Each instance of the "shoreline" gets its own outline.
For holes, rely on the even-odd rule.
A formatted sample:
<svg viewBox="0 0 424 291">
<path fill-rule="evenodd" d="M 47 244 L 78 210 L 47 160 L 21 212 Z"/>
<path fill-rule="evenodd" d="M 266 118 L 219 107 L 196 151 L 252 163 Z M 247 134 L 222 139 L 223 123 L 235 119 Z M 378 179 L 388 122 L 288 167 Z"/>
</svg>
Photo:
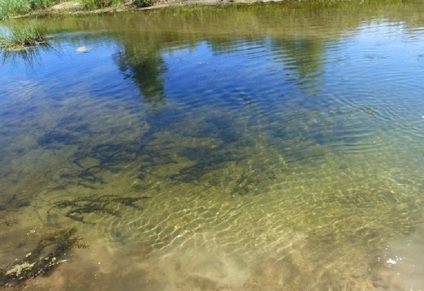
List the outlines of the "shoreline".
<svg viewBox="0 0 424 291">
<path fill-rule="evenodd" d="M 181 1 L 175 0 L 163 1 L 159 0 L 151 5 L 143 7 L 138 7 L 134 5 L 130 4 L 125 5 L 125 4 L 103 8 L 91 10 L 80 8 L 67 8 L 65 4 L 72 4 L 78 2 L 66 2 L 44 9 L 45 10 L 32 11 L 26 14 L 20 15 L 10 16 L 9 19 L 15 19 L 37 17 L 44 17 L 62 15 L 86 15 L 99 14 L 116 13 L 134 11 L 144 11 L 162 9 L 172 7 L 220 6 L 246 5 L 253 4 L 278 3 L 290 3 L 295 2 L 290 0 L 191 0 Z"/>
</svg>

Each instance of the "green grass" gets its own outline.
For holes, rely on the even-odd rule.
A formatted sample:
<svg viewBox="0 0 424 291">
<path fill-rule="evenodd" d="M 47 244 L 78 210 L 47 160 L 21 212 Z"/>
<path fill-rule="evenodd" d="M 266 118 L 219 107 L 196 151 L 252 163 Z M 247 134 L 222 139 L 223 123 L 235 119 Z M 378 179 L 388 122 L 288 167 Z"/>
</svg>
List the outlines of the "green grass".
<svg viewBox="0 0 424 291">
<path fill-rule="evenodd" d="M 84 8 L 90 10 L 101 8 L 105 8 L 122 3 L 124 2 L 120 0 L 81 0 L 82 3 Z"/>
<path fill-rule="evenodd" d="M 57 4 L 60 0 L 0 0 L 0 18 L 5 18 L 10 16 L 27 14 L 32 11 L 44 9 L 53 5 Z"/>
<path fill-rule="evenodd" d="M 33 11 L 41 10 L 62 2 L 66 2 L 69 0 L 0 0 L 0 19 L 8 18 L 8 17 L 27 14 Z M 129 5 L 133 6 L 140 7 L 150 6 L 153 2 L 153 0 L 73 0 L 71 1 L 79 2 L 83 5 L 84 9 L 91 10 L 116 6 L 121 5 Z"/>
<path fill-rule="evenodd" d="M 153 0 L 80 0 L 80 1 L 85 9 L 92 10 L 102 8 L 111 7 L 119 5 L 124 5 L 124 3 L 134 6 L 141 7 L 149 6 L 153 4 Z"/>
</svg>

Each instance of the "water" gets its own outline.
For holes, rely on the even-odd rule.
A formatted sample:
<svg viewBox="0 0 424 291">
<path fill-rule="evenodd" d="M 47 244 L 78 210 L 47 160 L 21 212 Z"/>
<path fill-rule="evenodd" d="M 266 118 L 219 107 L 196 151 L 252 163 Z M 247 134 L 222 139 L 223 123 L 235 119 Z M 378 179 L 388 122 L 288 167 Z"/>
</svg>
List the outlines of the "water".
<svg viewBox="0 0 424 291">
<path fill-rule="evenodd" d="M 239 7 L 178 9 L 85 17 L 69 17 L 29 21 L 55 27 L 53 50 L 44 49 L 25 55 L 3 55 L 0 91 L 0 190 L 0 263 L 7 270 L 36 246 L 38 240 L 52 231 L 75 227 L 88 249 L 74 249 L 63 257 L 67 260 L 50 273 L 27 281 L 24 288 L 31 290 L 418 290 L 424 289 L 422 256 L 423 228 L 423 170 L 422 145 L 424 141 L 424 31 L 423 6 L 418 3 L 399 4 L 394 1 L 380 4 L 282 4 Z"/>
</svg>

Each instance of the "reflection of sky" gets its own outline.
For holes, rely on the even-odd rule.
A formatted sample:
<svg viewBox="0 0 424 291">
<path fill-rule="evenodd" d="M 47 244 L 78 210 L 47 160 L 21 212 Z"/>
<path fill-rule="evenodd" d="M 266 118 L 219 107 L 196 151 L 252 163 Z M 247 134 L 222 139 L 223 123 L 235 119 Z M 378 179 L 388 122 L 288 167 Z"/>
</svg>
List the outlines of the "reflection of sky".
<svg viewBox="0 0 424 291">
<path fill-rule="evenodd" d="M 236 39 L 228 39 L 217 41 L 213 39 L 200 41 L 191 46 L 181 47 L 182 41 L 177 43 L 179 48 L 165 47 L 161 55 L 166 69 L 163 77 L 167 100 L 181 101 L 198 98 L 197 106 L 214 103 L 235 107 L 244 106 L 249 98 L 256 98 L 269 104 L 296 96 L 325 96 L 329 94 L 338 94 L 373 99 L 377 95 L 394 104 L 404 103 L 415 109 L 422 92 L 424 37 L 423 30 L 407 30 L 403 23 L 390 23 L 382 20 L 362 24 L 358 29 L 347 32 L 342 39 L 329 42 L 322 39 L 309 40 L 260 38 L 252 40 Z M 24 60 L 17 58 L 15 62 L 5 62 L 0 73 L 3 81 L 3 88 L 19 79 L 45 83 L 46 88 L 50 88 L 52 94 L 72 93 L 85 91 L 95 96 L 119 96 L 127 90 L 135 94 L 134 80 L 125 80 L 112 56 L 118 51 L 125 51 L 125 47 L 117 47 L 114 39 L 93 35 L 82 35 L 69 34 L 60 36 L 61 44 L 52 51 L 41 51 L 31 66 L 27 66 Z M 303 65 L 309 70 L 317 70 L 303 76 L 298 69 Z M 90 49 L 87 53 L 76 52 L 81 45 Z M 320 100 L 321 106 L 332 100 Z M 306 49 L 299 51 L 296 46 L 303 48 L 306 43 Z M 67 36 L 73 41 L 66 41 Z M 308 67 L 308 62 L 315 62 Z M 312 51 L 308 51 L 310 43 Z"/>
<path fill-rule="evenodd" d="M 108 40 L 99 39 L 83 42 L 71 42 L 65 41 L 50 49 L 35 48 L 40 52 L 29 62 L 17 56 L 11 61 L 4 63 L 0 72 L 0 76 L 3 82 L 3 88 L 11 86 L 18 80 L 25 80 L 38 83 L 53 95 L 76 94 L 81 92 L 90 93 L 94 95 L 108 96 L 116 94 L 115 86 L 122 82 L 123 77 L 117 68 L 111 56 L 116 50 L 116 46 Z M 84 45 L 88 50 L 88 52 L 78 52 L 77 49 Z"/>
<path fill-rule="evenodd" d="M 420 56 L 424 50 L 424 32 L 406 34 L 406 29 L 402 23 L 389 23 L 383 21 L 364 24 L 341 40 L 337 49 L 326 53 L 337 61 L 325 66 L 328 90 L 339 87 L 344 87 L 344 92 L 349 92 L 356 98 L 366 98 L 373 99 L 377 103 L 381 103 L 382 99 L 394 106 L 402 105 L 409 106 L 411 111 L 418 106 L 424 110 L 424 99 L 422 95 L 424 91 L 424 75 L 423 64 L 420 60 Z"/>
<path fill-rule="evenodd" d="M 181 104 L 186 103 L 188 108 L 214 104 L 240 110 L 253 105 L 256 113 L 265 116 L 267 112 L 273 111 L 273 107 L 285 104 L 285 115 L 294 110 L 317 111 L 316 116 L 310 120 L 318 127 L 324 122 L 334 130 L 340 130 L 343 124 L 352 128 L 366 128 L 371 124 L 380 130 L 374 139 L 379 142 L 386 131 L 398 132 L 400 137 L 407 132 L 412 139 L 414 135 L 422 136 L 422 117 L 424 110 L 424 83 L 424 73 L 420 56 L 424 50 L 424 35 L 418 30 L 406 34 L 406 29 L 402 23 L 390 23 L 383 21 L 362 24 L 357 30 L 351 31 L 342 39 L 332 42 L 317 40 L 324 49 L 320 58 L 316 63 L 320 65 L 314 74 L 317 78 L 302 77 L 296 70 L 296 66 L 300 66 L 299 62 L 308 61 L 311 55 L 305 50 L 305 55 L 294 55 L 285 51 L 285 42 L 290 43 L 298 40 L 282 40 L 276 41 L 272 39 L 249 41 L 240 40 L 221 42 L 219 47 L 208 41 L 199 42 L 195 46 L 176 50 L 171 53 L 164 53 L 163 58 L 167 67 L 166 80 L 166 88 L 167 98 Z M 334 112 L 339 117 L 328 120 L 325 112 Z"/>
<path fill-rule="evenodd" d="M 390 69 L 392 65 L 413 66 L 417 64 L 416 59 L 424 50 L 424 33 L 415 33 L 409 34 L 403 23 L 388 23 L 386 22 L 378 23 L 373 22 L 360 27 L 348 37 L 342 41 L 345 45 L 343 50 L 350 55 L 353 59 L 365 62 L 377 62 L 383 66 L 381 71 L 384 72 L 388 69 Z"/>
<path fill-rule="evenodd" d="M 167 96 L 186 96 L 191 94 L 193 98 L 211 98 L 210 102 L 240 102 L 243 96 L 269 100 L 267 97 L 269 90 L 285 92 L 289 90 L 297 91 L 295 87 L 288 81 L 290 72 L 285 70 L 284 65 L 273 60 L 273 54 L 258 41 L 254 42 L 245 42 L 239 41 L 236 48 L 227 53 L 223 50 L 218 54 L 214 53 L 213 47 L 207 42 L 200 42 L 193 48 L 179 50 L 163 56 L 167 66 Z M 222 99 L 213 101 L 213 96 Z"/>
<path fill-rule="evenodd" d="M 0 24 L 0 35 L 7 35 L 7 34 L 10 30 L 9 28 L 4 26 Z"/>
</svg>

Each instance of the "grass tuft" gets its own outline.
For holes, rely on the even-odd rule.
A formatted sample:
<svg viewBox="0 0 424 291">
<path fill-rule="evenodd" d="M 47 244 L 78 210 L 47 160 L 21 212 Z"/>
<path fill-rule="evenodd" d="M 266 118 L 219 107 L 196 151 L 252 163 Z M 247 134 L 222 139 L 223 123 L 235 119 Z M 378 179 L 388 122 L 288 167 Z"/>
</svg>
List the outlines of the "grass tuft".
<svg viewBox="0 0 424 291">
<path fill-rule="evenodd" d="M 0 46 L 3 50 L 7 51 L 16 50 L 21 50 L 29 47 L 33 47 L 40 44 L 46 44 L 46 28 L 40 27 L 27 27 L 23 28 L 15 28 L 11 30 L 11 31 L 0 36 Z"/>
</svg>

